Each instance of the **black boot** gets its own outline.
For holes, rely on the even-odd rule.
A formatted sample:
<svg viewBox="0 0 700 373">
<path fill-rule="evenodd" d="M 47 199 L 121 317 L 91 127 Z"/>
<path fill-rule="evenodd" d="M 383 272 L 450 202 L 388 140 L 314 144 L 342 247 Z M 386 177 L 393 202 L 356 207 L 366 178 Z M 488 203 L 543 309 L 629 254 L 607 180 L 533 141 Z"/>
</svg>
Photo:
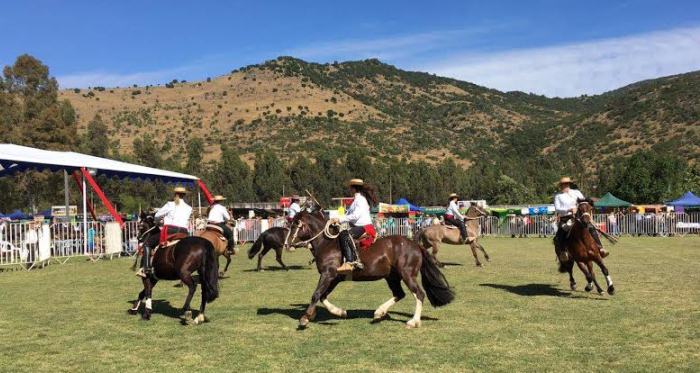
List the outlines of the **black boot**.
<svg viewBox="0 0 700 373">
<path fill-rule="evenodd" d="M 604 258 L 608 256 L 609 254 L 603 247 L 602 242 L 600 238 L 599 233 L 595 226 L 591 224 L 589 224 L 588 229 L 590 233 L 597 245 L 601 255 Z"/>
</svg>

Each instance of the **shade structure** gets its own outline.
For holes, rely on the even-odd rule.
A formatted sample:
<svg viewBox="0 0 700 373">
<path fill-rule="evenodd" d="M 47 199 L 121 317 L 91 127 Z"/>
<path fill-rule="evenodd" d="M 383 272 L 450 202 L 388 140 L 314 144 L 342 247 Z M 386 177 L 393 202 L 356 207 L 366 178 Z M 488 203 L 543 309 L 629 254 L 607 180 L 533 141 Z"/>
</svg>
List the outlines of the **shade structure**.
<svg viewBox="0 0 700 373">
<path fill-rule="evenodd" d="M 690 207 L 700 207 L 700 197 L 699 197 L 691 192 L 687 192 L 682 196 L 675 200 L 668 202 L 667 205 L 677 206 Z"/>
<path fill-rule="evenodd" d="M 83 168 L 89 169 L 91 173 L 113 177 L 150 180 L 157 180 L 176 183 L 195 183 L 199 178 L 195 176 L 171 171 L 158 169 L 74 152 L 66 152 L 46 150 L 11 144 L 0 144 L 0 177 L 28 170 L 49 170 L 56 171 L 65 170 L 70 173 Z"/>
<path fill-rule="evenodd" d="M 595 202 L 595 207 L 628 207 L 632 206 L 632 204 L 617 197 L 609 192 L 605 194 L 605 195 Z"/>
<path fill-rule="evenodd" d="M 406 199 L 404 198 L 399 198 L 395 203 L 395 205 L 408 205 L 410 210 L 410 211 L 414 211 L 419 212 L 424 210 L 423 208 L 415 205 L 411 203 Z"/>
</svg>

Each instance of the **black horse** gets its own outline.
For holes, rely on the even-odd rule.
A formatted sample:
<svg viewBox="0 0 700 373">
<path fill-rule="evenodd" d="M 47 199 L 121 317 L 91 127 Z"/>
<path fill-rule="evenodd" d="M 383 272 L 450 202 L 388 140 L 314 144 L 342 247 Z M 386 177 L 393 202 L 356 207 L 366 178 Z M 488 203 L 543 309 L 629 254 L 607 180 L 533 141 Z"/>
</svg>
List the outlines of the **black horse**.
<svg viewBox="0 0 700 373">
<path fill-rule="evenodd" d="M 204 314 L 206 304 L 214 301 L 218 296 L 218 263 L 216 253 L 213 246 L 208 240 L 198 237 L 187 237 L 182 239 L 174 245 L 158 248 L 152 258 L 153 273 L 142 279 L 144 288 L 139 294 L 132 308 L 127 311 L 133 315 L 137 314 L 143 300 L 145 304 L 145 310 L 141 317 L 145 320 L 150 320 L 152 309 L 152 289 L 159 280 L 180 280 L 188 286 L 189 290 L 183 309 L 186 321 L 191 321 L 190 303 L 197 287 L 192 274 L 197 271 L 199 275 L 199 281 L 202 285 L 202 299 L 199 313 L 194 321 L 195 324 L 199 324 L 207 320 Z M 139 243 L 147 241 L 154 235 L 160 235 L 160 229 L 156 223 L 152 214 L 147 215 L 142 212 L 139 227 Z"/>
<path fill-rule="evenodd" d="M 282 262 L 282 254 L 285 242 L 289 233 L 289 229 L 282 227 L 273 227 L 262 233 L 254 243 L 248 252 L 249 259 L 253 259 L 254 256 L 259 253 L 257 266 L 256 270 L 261 272 L 262 268 L 261 263 L 262 259 L 270 249 L 274 249 L 276 254 L 276 261 L 281 265 L 284 270 L 288 270 L 288 267 Z"/>
</svg>

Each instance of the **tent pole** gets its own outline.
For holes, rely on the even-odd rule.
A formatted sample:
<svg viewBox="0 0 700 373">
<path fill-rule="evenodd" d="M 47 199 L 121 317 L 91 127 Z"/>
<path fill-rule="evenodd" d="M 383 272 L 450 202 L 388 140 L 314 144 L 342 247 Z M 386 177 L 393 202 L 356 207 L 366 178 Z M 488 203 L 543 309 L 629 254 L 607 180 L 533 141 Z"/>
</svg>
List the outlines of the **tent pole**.
<svg viewBox="0 0 700 373">
<path fill-rule="evenodd" d="M 70 197 L 69 188 L 68 174 L 66 170 L 64 168 L 64 188 L 65 210 L 65 214 L 66 222 L 70 222 L 70 208 L 69 201 Z"/>
<path fill-rule="evenodd" d="M 85 175 L 82 178 L 82 193 L 83 215 L 83 222 L 84 226 L 83 239 L 83 244 L 84 254 L 87 255 L 88 242 L 87 241 L 88 237 L 87 216 L 87 203 L 86 184 Z"/>
<path fill-rule="evenodd" d="M 201 207 L 201 192 L 198 188 L 197 195 L 198 193 L 198 212 L 200 217 L 202 216 Z"/>
</svg>

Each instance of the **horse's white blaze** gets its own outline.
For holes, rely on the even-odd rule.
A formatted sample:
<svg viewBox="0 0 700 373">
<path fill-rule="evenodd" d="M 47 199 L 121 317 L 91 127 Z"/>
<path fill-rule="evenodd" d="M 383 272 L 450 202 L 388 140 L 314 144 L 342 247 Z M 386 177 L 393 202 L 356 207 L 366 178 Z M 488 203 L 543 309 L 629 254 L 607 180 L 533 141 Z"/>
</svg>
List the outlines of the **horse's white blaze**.
<svg viewBox="0 0 700 373">
<path fill-rule="evenodd" d="M 407 326 L 412 327 L 416 327 L 420 326 L 421 322 L 422 305 L 422 301 L 421 301 L 417 298 L 416 294 L 413 294 L 415 299 L 416 299 L 416 309 L 413 318 L 411 319 L 407 322 Z"/>
<path fill-rule="evenodd" d="M 606 276 L 606 279 L 608 286 L 612 286 L 613 284 L 613 280 L 612 282 L 611 276 L 607 275 L 609 276 Z"/>
<path fill-rule="evenodd" d="M 397 298 L 393 297 L 387 301 L 380 306 L 374 313 L 374 318 L 380 318 L 386 315 L 390 307 L 392 306 L 396 303 L 396 299 Z"/>
<path fill-rule="evenodd" d="M 330 313 L 334 315 L 339 317 L 343 317 L 345 312 L 344 310 L 334 305 L 327 300 L 329 299 L 324 299 L 322 302 L 323 304 Z"/>
<path fill-rule="evenodd" d="M 138 300 L 132 309 L 133 310 L 138 310 L 141 304 L 141 300 Z"/>
<path fill-rule="evenodd" d="M 150 310 L 151 308 L 152 310 L 152 302 L 151 298 L 146 298 L 145 303 L 145 307 Z"/>
</svg>

